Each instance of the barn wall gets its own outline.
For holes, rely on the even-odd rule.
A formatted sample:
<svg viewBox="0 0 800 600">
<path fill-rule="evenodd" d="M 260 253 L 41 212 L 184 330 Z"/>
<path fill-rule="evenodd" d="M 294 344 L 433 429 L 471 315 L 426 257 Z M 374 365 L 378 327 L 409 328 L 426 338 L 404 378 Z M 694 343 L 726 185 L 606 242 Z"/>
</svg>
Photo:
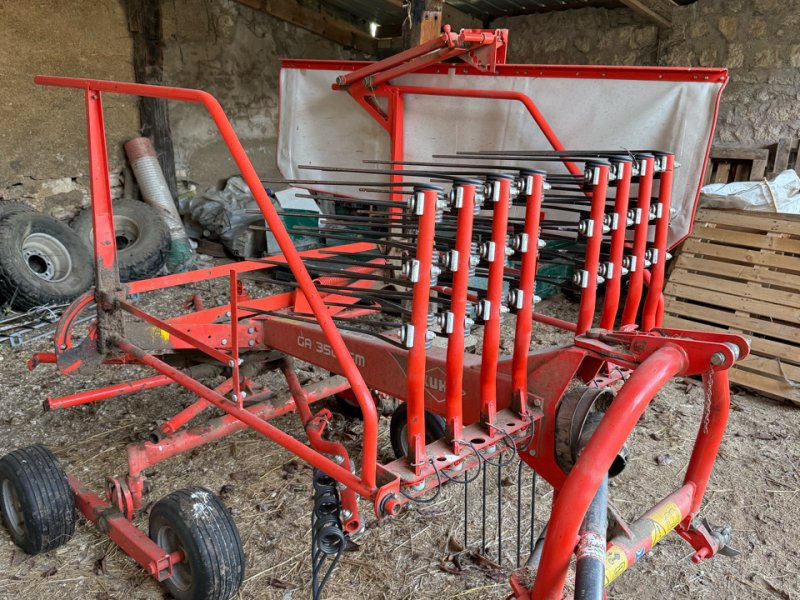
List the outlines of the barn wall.
<svg viewBox="0 0 800 600">
<path fill-rule="evenodd" d="M 726 67 L 730 69 L 731 81 L 723 96 L 716 139 L 721 143 L 741 145 L 774 143 L 779 137 L 800 137 L 800 23 L 800 16 L 795 3 L 778 0 L 699 0 L 694 4 L 674 9 L 673 24 L 670 29 L 660 29 L 626 9 L 607 10 L 591 8 L 538 15 L 499 19 L 492 25 L 511 29 L 510 62 Z"/>
<path fill-rule="evenodd" d="M 44 74 L 129 80 L 133 78 L 130 41 L 122 7 L 117 0 L 72 0 L 68 2 L 53 2 L 49 0 L 29 0 L 25 2 L 0 2 L 0 63 L 3 75 L 0 94 L 0 198 L 22 199 L 59 217 L 72 216 L 77 206 L 88 205 L 88 174 L 83 97 L 80 91 L 40 87 L 33 83 L 34 74 Z M 105 111 L 109 129 L 110 168 L 116 171 L 121 163 L 121 142 L 137 132 L 138 116 L 134 101 L 130 98 L 110 95 L 105 98 Z M 86 26 L 91 14 L 91 27 Z"/>
</svg>

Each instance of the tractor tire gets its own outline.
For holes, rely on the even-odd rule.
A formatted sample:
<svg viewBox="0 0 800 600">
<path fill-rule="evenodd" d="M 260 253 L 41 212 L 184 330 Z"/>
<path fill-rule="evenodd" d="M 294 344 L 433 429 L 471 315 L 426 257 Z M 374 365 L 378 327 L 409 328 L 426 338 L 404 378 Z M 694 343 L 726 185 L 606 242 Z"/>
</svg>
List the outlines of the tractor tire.
<svg viewBox="0 0 800 600">
<path fill-rule="evenodd" d="M 151 510 L 149 521 L 149 537 L 164 550 L 170 553 L 182 551 L 185 559 L 173 567 L 173 576 L 163 583 L 175 600 L 228 600 L 236 595 L 244 579 L 245 565 L 244 551 L 238 530 L 228 510 L 217 496 L 205 488 L 197 487 L 177 491 L 160 500 Z"/>
<path fill-rule="evenodd" d="M 402 402 L 397 408 L 393 414 L 390 423 L 390 441 L 396 458 L 405 458 L 408 454 L 407 424 L 408 416 L 408 410 L 406 402 Z M 446 432 L 446 423 L 444 418 L 437 414 L 425 410 L 425 441 L 426 445 L 444 437 Z"/>
<path fill-rule="evenodd" d="M 0 294 L 14 309 L 23 311 L 40 306 L 66 304 L 89 289 L 94 279 L 92 255 L 74 232 L 66 225 L 44 214 L 33 212 L 16 212 L 0 220 Z"/>
<path fill-rule="evenodd" d="M 75 501 L 64 470 L 51 452 L 44 446 L 36 445 L 15 450 L 0 459 L 0 505 L 3 521 L 15 544 L 28 554 L 33 555 L 54 550 L 70 540 L 75 530 Z"/>
<path fill-rule="evenodd" d="M 121 281 L 126 282 L 154 277 L 165 264 L 170 248 L 170 234 L 166 223 L 152 207 L 141 201 L 124 198 L 113 202 L 114 224 L 116 237 L 118 261 Z M 88 248 L 93 252 L 93 229 L 91 208 L 81 212 L 73 221 L 71 226 Z"/>
</svg>

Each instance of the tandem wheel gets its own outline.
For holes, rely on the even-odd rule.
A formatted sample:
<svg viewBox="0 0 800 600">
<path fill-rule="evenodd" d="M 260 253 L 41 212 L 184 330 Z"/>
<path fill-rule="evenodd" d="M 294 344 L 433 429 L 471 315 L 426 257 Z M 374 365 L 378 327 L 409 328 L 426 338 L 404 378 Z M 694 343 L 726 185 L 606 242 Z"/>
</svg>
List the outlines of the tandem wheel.
<svg viewBox="0 0 800 600">
<path fill-rule="evenodd" d="M 407 432 L 408 422 L 408 410 L 407 405 L 404 401 L 396 409 L 391 417 L 390 426 L 390 440 L 395 456 L 399 459 L 408 456 L 408 436 Z M 446 432 L 446 421 L 442 416 L 425 410 L 425 441 L 426 445 L 438 440 L 444 437 Z"/>
<path fill-rule="evenodd" d="M 28 554 L 33 555 L 54 550 L 70 540 L 74 532 L 76 519 L 75 512 L 75 500 L 65 472 L 54 455 L 41 444 L 14 450 L 0 459 L 0 509 L 3 521 L 15 544 Z"/>
<path fill-rule="evenodd" d="M 173 566 L 173 575 L 163 583 L 175 600 L 228 600 L 236 595 L 243 582 L 245 569 L 244 551 L 238 530 L 228 510 L 217 496 L 205 488 L 197 487 L 177 491 L 165 497 L 155 504 L 151 511 L 149 521 L 149 537 L 167 553 L 181 552 L 184 558 Z"/>
</svg>

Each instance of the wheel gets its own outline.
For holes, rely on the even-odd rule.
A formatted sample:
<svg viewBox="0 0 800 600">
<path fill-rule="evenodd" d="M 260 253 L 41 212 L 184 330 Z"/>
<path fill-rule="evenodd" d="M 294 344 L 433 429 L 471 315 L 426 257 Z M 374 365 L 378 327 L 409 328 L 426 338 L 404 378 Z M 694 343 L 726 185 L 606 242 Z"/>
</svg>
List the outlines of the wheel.
<svg viewBox="0 0 800 600">
<path fill-rule="evenodd" d="M 32 555 L 50 551 L 61 546 L 71 539 L 75 528 L 75 501 L 65 473 L 54 455 L 44 446 L 36 445 L 15 450 L 0 459 L 0 506 L 4 523 L 14 542 L 26 553 Z"/>
<path fill-rule="evenodd" d="M 363 414 L 352 390 L 349 389 L 333 396 L 336 405 L 334 410 L 346 417 L 354 419 L 363 419 Z M 377 407 L 380 405 L 375 391 L 371 391 L 371 395 Z"/>
<path fill-rule="evenodd" d="M 404 458 L 408 453 L 407 425 L 408 413 L 407 405 L 404 401 L 397 408 L 393 414 L 390 423 L 390 440 L 394 453 L 397 458 Z M 425 410 L 425 423 L 426 445 L 444 437 L 446 430 L 446 423 L 444 418 L 437 414 Z"/>
<path fill-rule="evenodd" d="M 94 276 L 92 256 L 78 237 L 68 226 L 46 215 L 33 212 L 20 212 L 9 215 L 0 221 L 0 297 L 7 298 L 13 308 L 24 311 L 39 306 L 67 303 L 87 290 L 92 284 Z"/>
<path fill-rule="evenodd" d="M 124 198 L 113 202 L 114 224 L 121 281 L 125 282 L 152 277 L 158 273 L 165 264 L 170 248 L 170 235 L 166 222 L 152 207 L 141 201 Z M 92 252 L 93 240 L 92 210 L 88 209 L 81 212 L 72 222 L 72 228 Z"/>
<path fill-rule="evenodd" d="M 217 496 L 205 488 L 192 488 L 177 491 L 163 498 L 152 508 L 149 521 L 149 534 L 151 539 L 167 552 L 171 553 L 181 551 L 185 558 L 173 567 L 173 576 L 164 582 L 171 595 L 178 600 L 228 600 L 236 594 L 243 581 L 245 568 L 245 561 L 242 543 L 236 526 L 228 510 Z"/>
<path fill-rule="evenodd" d="M 4 200 L 0 202 L 0 219 L 2 219 L 13 214 L 25 212 L 29 213 L 37 211 L 24 202 L 9 200 Z"/>
</svg>

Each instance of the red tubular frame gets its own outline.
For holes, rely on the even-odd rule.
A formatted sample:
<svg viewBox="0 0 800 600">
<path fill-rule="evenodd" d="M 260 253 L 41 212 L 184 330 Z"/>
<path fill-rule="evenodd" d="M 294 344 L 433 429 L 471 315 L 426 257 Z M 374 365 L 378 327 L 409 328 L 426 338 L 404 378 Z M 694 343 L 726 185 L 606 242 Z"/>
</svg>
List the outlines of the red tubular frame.
<svg viewBox="0 0 800 600">
<path fill-rule="evenodd" d="M 494 245 L 494 255 L 488 269 L 488 277 L 486 300 L 490 303 L 488 315 L 484 314 L 484 332 L 481 361 L 480 391 L 481 411 L 481 423 L 488 427 L 494 426 L 497 410 L 497 368 L 499 353 L 503 297 L 503 290 L 506 255 L 506 243 L 512 179 L 508 177 L 499 177 L 490 181 L 492 188 L 492 195 L 497 197 L 493 207 L 491 240 Z"/>
<path fill-rule="evenodd" d="M 37 84 L 80 89 L 85 89 L 87 101 L 95 95 L 99 105 L 100 91 L 184 101 L 202 104 L 208 110 L 261 211 L 288 265 L 311 307 L 320 327 L 340 362 L 362 412 L 364 420 L 362 475 L 364 486 L 369 490 L 376 490 L 377 446 L 378 427 L 376 407 L 359 371 L 349 354 L 345 345 L 285 227 L 267 195 L 253 166 L 219 102 L 211 95 L 202 91 L 149 85 L 60 77 L 37 76 L 34 80 Z M 108 188 L 107 153 L 100 115 L 99 129 L 90 127 L 90 158 L 92 166 L 92 196 L 107 200 L 107 206 L 101 206 L 105 211 L 105 221 L 97 231 L 105 231 L 113 238 L 114 231 Z M 116 261 L 114 242 L 98 237 L 95 244 L 103 246 L 103 254 L 97 247 L 98 259 Z M 102 189 L 96 188 L 95 173 L 105 165 L 106 177 Z"/>
<path fill-rule="evenodd" d="M 658 350 L 638 366 L 621 389 L 567 477 L 554 502 L 537 575 L 530 597 L 538 599 L 561 600 L 571 555 L 577 542 L 580 525 L 591 501 L 603 477 L 620 451 L 635 425 L 655 395 L 669 379 L 684 370 L 687 363 L 686 355 L 678 347 L 667 345 Z"/>
<path fill-rule="evenodd" d="M 604 217 L 610 165 L 587 163 L 587 169 L 592 168 L 598 172 L 598 181 L 592 189 L 591 202 L 591 209 L 589 219 L 592 234 L 588 237 L 584 268 L 587 275 L 586 286 L 582 292 L 575 332 L 579 335 L 591 328 L 594 317 L 597 291 L 599 263 L 603 234 Z"/>
<path fill-rule="evenodd" d="M 340 334 L 330 315 L 356 315 L 371 309 L 328 310 L 217 100 L 202 91 L 90 80 L 39 77 L 37 83 L 85 90 L 95 228 L 98 315 L 102 351 L 117 347 L 128 355 L 108 359 L 148 365 L 161 375 L 58 399 L 59 406 L 75 405 L 174 382 L 199 396 L 194 404 L 169 420 L 161 432 L 168 434 L 157 443 L 132 444 L 128 449 L 128 495 L 140 509 L 144 482 L 143 470 L 171 456 L 250 427 L 347 486 L 342 498 L 353 513 L 345 525 L 352 530 L 359 526 L 355 493 L 374 500 L 378 515 L 394 514 L 395 508 L 440 483 L 426 467 L 428 452 L 440 469 L 480 465 L 476 452 L 497 453 L 501 437 L 513 435 L 524 445 L 531 435 L 537 450 L 520 450 L 520 456 L 557 488 L 549 527 L 534 589 L 516 593 L 517 597 L 560 598 L 581 522 L 602 478 L 656 392 L 672 375 L 705 373 L 704 382 L 711 391 L 710 408 L 699 431 L 683 487 L 664 500 L 680 502 L 682 520 L 677 530 L 696 550 L 695 561 L 712 555 L 719 549 L 706 530 L 693 525 L 723 435 L 729 402 L 727 370 L 735 359 L 734 344 L 744 357 L 747 345 L 738 337 L 665 330 L 646 335 L 630 331 L 590 337 L 577 336 L 572 347 L 529 353 L 532 320 L 582 332 L 592 325 L 609 167 L 601 164 L 590 213 L 593 231 L 587 243 L 586 268 L 589 277 L 576 324 L 532 313 L 544 175 L 537 175 L 526 205 L 524 229 L 529 245 L 522 258 L 519 287 L 522 297 L 512 358 L 499 360 L 499 337 L 507 227 L 512 181 L 498 175 L 492 232 L 496 255 L 489 267 L 487 297 L 491 305 L 484 333 L 484 352 L 480 360 L 462 355 L 467 286 L 475 188 L 464 184 L 456 234 L 457 263 L 452 290 L 453 331 L 444 361 L 441 350 L 426 351 L 437 192 L 430 189 L 417 190 L 423 200 L 416 254 L 420 270 L 412 296 L 413 343 L 407 354 L 388 344 Z M 252 261 L 120 286 L 117 275 L 101 98 L 104 91 L 202 103 L 210 112 L 284 254 L 273 263 L 286 262 L 298 282 L 299 291 L 253 301 L 239 294 L 237 274 L 273 266 Z M 564 148 L 530 97 L 518 92 L 392 86 L 386 82 L 403 73 L 416 71 L 448 54 L 469 53 L 478 62 L 491 50 L 487 71 L 504 58 L 505 33 L 461 32 L 457 40 L 449 33 L 424 46 L 341 77 L 355 99 L 390 132 L 392 160 L 403 159 L 403 95 L 412 94 L 521 101 L 555 150 Z M 570 473 L 563 473 L 552 456 L 555 413 L 569 383 L 603 361 L 633 370 Z M 287 361 L 282 366 L 292 397 L 279 404 L 268 402 L 244 408 L 240 387 L 239 352 L 248 350 L 247 343 L 306 359 L 343 375 L 303 389 Z M 231 304 L 164 321 L 142 311 L 125 301 L 125 294 L 154 290 L 215 277 L 229 277 Z M 180 554 L 167 555 L 74 478 L 69 478 L 81 511 L 159 580 L 167 579 Z M 408 404 L 409 459 L 377 465 L 377 416 L 374 402 L 358 368 L 379 357 L 392 368 L 363 369 L 371 383 L 385 374 Z M 311 412 L 311 402 L 351 388 L 364 416 L 362 475 L 352 474 L 345 447 L 322 437 L 328 411 Z M 198 349 L 233 369 L 232 377 L 214 391 L 155 355 L 185 348 Z M 653 158 L 638 189 L 642 220 L 633 235 L 638 285 L 634 314 L 649 274 L 644 271 L 653 176 Z M 427 374 L 444 366 L 446 371 L 445 407 L 448 440 L 425 445 L 426 395 L 442 402 L 441 389 L 426 384 Z M 125 310 L 160 330 L 170 341 L 145 351 L 125 335 L 120 313 Z M 612 234 L 612 261 L 619 282 L 631 172 L 629 163 L 619 183 L 615 205 L 621 232 Z M 266 420 L 293 410 L 300 414 L 311 448 Z M 665 248 L 672 172 L 663 172 L 659 196 L 666 218 L 656 224 L 655 249 Z M 649 318 L 660 319 L 657 296 L 664 275 L 653 270 L 645 310 Z M 174 432 L 210 405 L 227 413 L 199 427 Z M 270 313 L 278 309 L 308 314 L 309 308 L 317 321 L 301 324 Z M 378 88 L 368 94 L 389 98 L 388 115 L 365 92 L 366 77 Z M 529 393 L 543 400 L 532 413 L 525 404 Z M 715 371 L 707 370 L 713 352 L 724 357 Z M 619 304 L 617 295 L 604 306 L 604 316 Z M 461 436 L 476 440 L 475 446 L 458 447 Z M 372 244 L 352 244 L 349 251 L 372 249 Z M 573 162 L 564 161 L 571 174 L 583 174 Z M 504 429 L 492 426 L 499 410 Z M 401 481 L 409 493 L 399 498 Z M 222 395 L 233 390 L 235 402 Z M 78 359 L 63 368 L 78 368 Z M 73 306 L 85 308 L 86 297 Z M 653 266 L 664 265 L 663 253 Z M 250 400 L 265 400 L 267 392 Z M 230 309 L 230 328 L 224 315 Z"/>
<path fill-rule="evenodd" d="M 465 343 L 464 339 L 471 253 L 471 244 L 474 216 L 476 188 L 474 184 L 456 182 L 457 194 L 461 194 L 461 206 L 458 210 L 455 250 L 458 254 L 457 266 L 452 281 L 452 288 L 447 292 L 451 297 L 451 309 L 453 321 L 453 330 L 448 336 L 446 366 L 445 408 L 446 412 L 446 439 L 453 444 L 453 452 L 459 453 L 463 422 L 462 398 L 463 390 L 463 374 Z"/>
<path fill-rule="evenodd" d="M 418 230 L 416 259 L 419 265 L 419 276 L 413 287 L 411 323 L 413 327 L 412 344 L 407 357 L 407 412 L 408 459 L 416 474 L 420 474 L 427 463 L 425 448 L 426 444 L 425 429 L 425 377 L 426 351 L 431 283 L 431 274 L 438 191 L 430 189 L 415 190 L 416 203 L 422 202 L 423 213 L 418 217 L 419 225 Z"/>
<path fill-rule="evenodd" d="M 654 176 L 654 157 L 646 156 L 640 159 L 640 170 L 644 168 L 645 172 L 639 179 L 639 187 L 637 205 L 636 209 L 639 215 L 639 222 L 635 224 L 634 233 L 633 247 L 631 256 L 635 258 L 635 263 L 632 267 L 629 279 L 628 293 L 623 311 L 622 325 L 631 325 L 636 323 L 636 316 L 639 308 L 644 280 L 645 262 L 645 253 L 650 225 L 649 214 Z"/>
<path fill-rule="evenodd" d="M 617 185 L 613 212 L 616 223 L 616 229 L 612 225 L 609 262 L 614 272 L 606 280 L 606 291 L 600 323 L 600 327 L 607 330 L 613 329 L 619 304 L 622 278 L 622 264 L 627 226 L 627 217 L 633 166 L 631 161 L 621 162 L 622 174 Z"/>
<path fill-rule="evenodd" d="M 663 289 L 667 258 L 667 241 L 670 217 L 672 189 L 674 171 L 675 155 L 669 154 L 664 157 L 666 162 L 665 169 L 660 176 L 658 200 L 661 206 L 661 214 L 656 224 L 653 248 L 656 252 L 655 261 L 650 270 L 650 279 L 648 283 L 648 291 L 643 310 L 642 329 L 646 331 L 663 324 Z"/>
<path fill-rule="evenodd" d="M 523 179 L 531 178 L 532 189 L 526 194 L 524 232 L 527 237 L 527 248 L 522 255 L 519 278 L 519 292 L 522 296 L 521 307 L 517 310 L 512 365 L 512 388 L 514 396 L 515 408 L 522 415 L 527 414 L 528 372 L 528 356 L 530 349 L 536 273 L 538 262 L 538 253 L 539 231 L 545 175 L 541 173 L 523 173 Z"/>
</svg>

